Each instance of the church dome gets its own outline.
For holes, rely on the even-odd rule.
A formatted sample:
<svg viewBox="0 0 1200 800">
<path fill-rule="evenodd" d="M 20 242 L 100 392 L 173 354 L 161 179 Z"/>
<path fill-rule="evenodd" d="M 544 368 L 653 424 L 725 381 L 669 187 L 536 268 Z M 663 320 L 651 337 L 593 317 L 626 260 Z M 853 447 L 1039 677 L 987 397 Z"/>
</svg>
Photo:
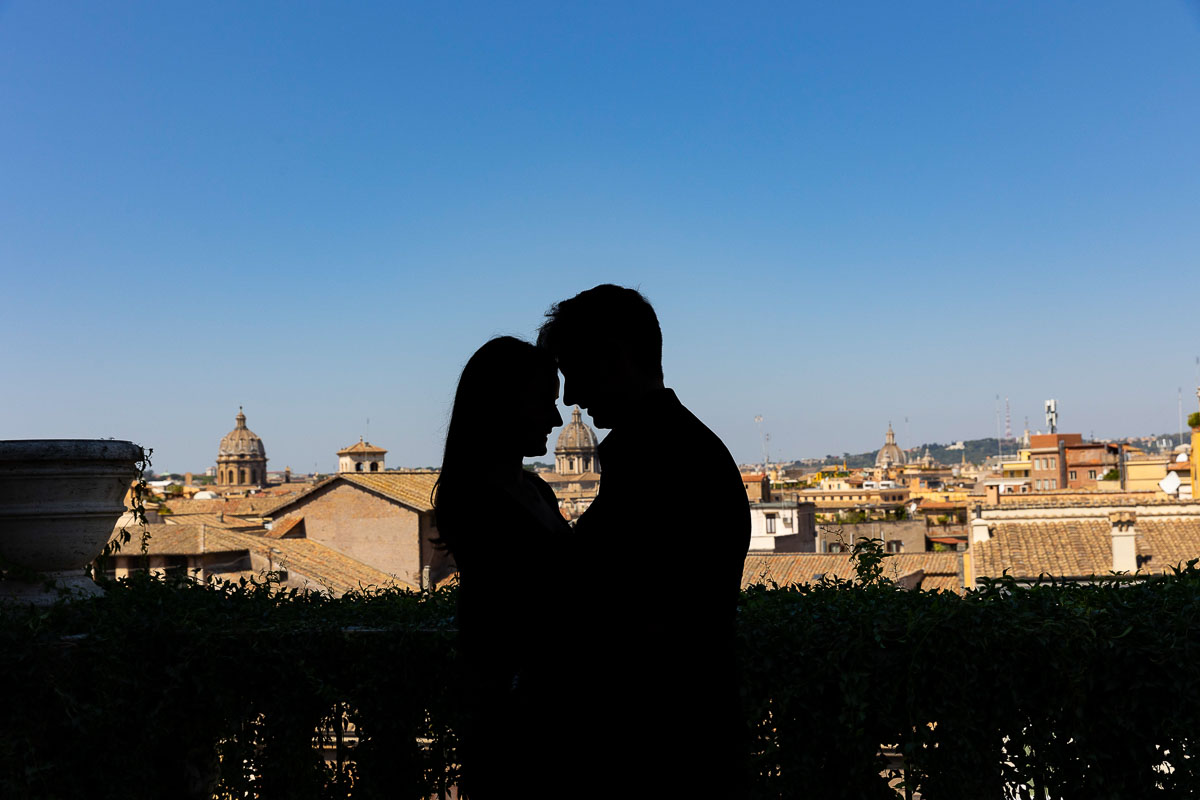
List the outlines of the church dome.
<svg viewBox="0 0 1200 800">
<path fill-rule="evenodd" d="M 906 460 L 903 452 L 896 443 L 894 432 L 890 423 L 889 424 L 884 445 L 878 453 L 875 464 L 879 468 L 884 468 L 906 464 Z"/>
<path fill-rule="evenodd" d="M 578 406 L 575 406 L 572 412 L 572 418 L 559 435 L 555 449 L 556 454 L 567 452 L 594 451 L 597 446 L 597 439 L 591 428 L 582 421 L 581 414 Z"/>
<path fill-rule="evenodd" d="M 236 419 L 236 428 L 222 438 L 219 448 L 218 457 L 225 456 L 245 456 L 261 458 L 265 458 L 265 448 L 261 439 L 246 427 L 246 418 L 240 407 Z"/>
</svg>

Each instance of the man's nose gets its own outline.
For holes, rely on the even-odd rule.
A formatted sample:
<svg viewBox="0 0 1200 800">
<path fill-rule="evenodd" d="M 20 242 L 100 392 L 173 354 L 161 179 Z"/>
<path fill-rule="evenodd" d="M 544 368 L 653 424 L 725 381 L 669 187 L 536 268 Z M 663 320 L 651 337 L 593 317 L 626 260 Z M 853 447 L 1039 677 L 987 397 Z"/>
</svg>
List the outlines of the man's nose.
<svg viewBox="0 0 1200 800">
<path fill-rule="evenodd" d="M 568 407 L 578 404 L 573 391 L 574 384 L 570 382 L 564 382 L 563 393 L 563 404 Z"/>
<path fill-rule="evenodd" d="M 552 419 L 553 421 L 553 427 L 560 427 L 564 424 L 564 420 L 561 414 L 557 408 L 555 408 Z"/>
</svg>

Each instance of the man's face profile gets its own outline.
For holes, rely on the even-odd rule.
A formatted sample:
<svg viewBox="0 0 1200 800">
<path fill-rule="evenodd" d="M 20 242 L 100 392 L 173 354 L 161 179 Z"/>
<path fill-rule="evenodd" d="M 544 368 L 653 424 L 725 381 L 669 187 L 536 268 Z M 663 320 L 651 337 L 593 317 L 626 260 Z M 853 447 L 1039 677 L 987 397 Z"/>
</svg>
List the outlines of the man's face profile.
<svg viewBox="0 0 1200 800">
<path fill-rule="evenodd" d="M 566 406 L 577 405 L 586 410 L 596 427 L 611 428 L 612 422 L 611 416 L 613 411 L 611 400 L 612 384 L 611 376 L 606 376 L 604 365 L 605 361 L 594 352 L 584 357 L 577 356 L 560 359 L 559 368 L 564 378 L 563 401 Z"/>
</svg>

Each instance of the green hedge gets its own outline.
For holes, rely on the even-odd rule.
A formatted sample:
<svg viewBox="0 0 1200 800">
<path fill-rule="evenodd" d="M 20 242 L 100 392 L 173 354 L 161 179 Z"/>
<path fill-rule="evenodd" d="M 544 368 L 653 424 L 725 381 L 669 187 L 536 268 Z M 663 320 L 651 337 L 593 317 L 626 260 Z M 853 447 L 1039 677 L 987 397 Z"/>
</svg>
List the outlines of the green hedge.
<svg viewBox="0 0 1200 800">
<path fill-rule="evenodd" d="M 897 797 L 916 790 L 930 800 L 1020 796 L 1089 797 L 1181 796 L 1200 787 L 1195 738 L 1200 727 L 1200 573 L 1193 565 L 1175 576 L 1134 584 L 1019 586 L 1001 581 L 969 595 L 902 591 L 881 579 L 869 560 L 862 566 L 865 583 L 750 590 L 743 595 L 740 624 L 744 704 L 753 735 L 756 797 Z M 422 595 L 389 591 L 333 599 L 248 585 L 219 590 L 141 578 L 110 587 L 106 597 L 37 610 L 11 608 L 0 614 L 0 659 L 5 727 L 0 740 L 0 797 L 113 798 L 208 797 L 215 781 L 219 797 L 304 798 L 425 798 L 456 779 L 454 732 L 463 718 L 454 687 L 453 591 Z M 881 747 L 896 749 L 905 758 L 907 786 L 889 783 Z M 312 747 L 319 729 L 333 761 L 326 762 Z M 358 733 L 357 748 L 342 740 L 342 731 Z M 661 730 L 660 722 L 647 718 L 645 731 Z"/>
</svg>

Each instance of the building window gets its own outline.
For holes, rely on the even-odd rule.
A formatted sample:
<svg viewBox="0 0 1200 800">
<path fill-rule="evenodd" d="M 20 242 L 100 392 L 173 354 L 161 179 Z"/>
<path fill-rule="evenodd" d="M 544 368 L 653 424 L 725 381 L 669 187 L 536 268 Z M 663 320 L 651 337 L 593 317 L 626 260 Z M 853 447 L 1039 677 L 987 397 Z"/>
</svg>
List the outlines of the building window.
<svg viewBox="0 0 1200 800">
<path fill-rule="evenodd" d="M 1040 479 L 1036 479 L 1035 482 L 1035 489 L 1037 490 L 1041 490 L 1042 488 L 1042 480 Z"/>
<path fill-rule="evenodd" d="M 1051 479 L 1050 482 L 1050 487 L 1053 491 L 1057 489 L 1057 480 L 1055 479 Z"/>
<path fill-rule="evenodd" d="M 356 462 L 355 465 L 355 471 L 360 472 L 364 471 L 363 470 L 363 466 L 362 462 Z"/>
<path fill-rule="evenodd" d="M 776 526 L 777 514 L 765 514 L 766 530 L 766 534 L 776 534 Z"/>
<path fill-rule="evenodd" d="M 378 463 L 376 462 L 371 462 L 370 465 L 370 471 L 373 472 L 377 472 L 378 470 Z"/>
<path fill-rule="evenodd" d="M 844 550 L 843 546 L 841 542 L 830 542 L 828 545 L 828 553 L 840 553 Z"/>
<path fill-rule="evenodd" d="M 1097 475 L 1097 474 L 1096 470 L 1089 470 L 1088 475 L 1089 479 L 1096 479 Z"/>
<path fill-rule="evenodd" d="M 1071 470 L 1070 472 L 1069 470 L 1069 479 L 1072 480 L 1076 480 L 1077 478 L 1077 474 L 1075 470 Z"/>
<path fill-rule="evenodd" d="M 902 549 L 902 542 L 899 540 L 889 540 L 886 544 L 886 552 L 891 553 L 900 553 Z"/>
</svg>

